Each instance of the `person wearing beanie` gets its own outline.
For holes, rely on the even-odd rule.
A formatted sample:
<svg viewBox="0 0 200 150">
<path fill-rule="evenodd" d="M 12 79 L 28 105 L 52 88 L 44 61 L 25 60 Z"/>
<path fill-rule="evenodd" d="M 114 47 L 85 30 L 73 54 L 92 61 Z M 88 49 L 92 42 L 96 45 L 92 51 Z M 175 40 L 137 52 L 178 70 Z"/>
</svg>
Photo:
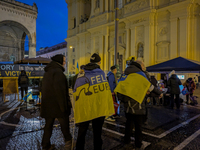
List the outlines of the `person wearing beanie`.
<svg viewBox="0 0 200 150">
<path fill-rule="evenodd" d="M 42 148 L 45 150 L 53 149 L 55 145 L 51 145 L 50 140 L 52 133 L 53 126 L 55 118 L 57 118 L 61 126 L 61 130 L 64 136 L 65 140 L 65 149 L 70 150 L 71 150 L 72 144 L 72 137 L 70 133 L 69 126 L 69 117 L 71 110 L 71 105 L 68 88 L 68 83 L 66 77 L 63 72 L 65 71 L 64 67 L 65 63 L 66 60 L 64 55 L 59 54 L 52 57 L 52 61 L 45 67 L 45 71 L 42 82 L 42 93 L 41 110 L 41 114 L 40 114 L 42 118 L 45 118 L 45 123 L 44 132 L 42 140 Z"/>
<path fill-rule="evenodd" d="M 114 114 L 114 109 L 111 91 L 110 92 L 109 84 L 106 79 L 104 71 L 100 69 L 101 59 L 99 55 L 95 53 L 91 56 L 90 61 L 90 63 L 89 63 L 84 66 L 84 75 L 81 75 L 77 77 L 76 82 L 74 88 L 74 96 L 76 100 L 75 103 L 76 108 L 75 108 L 75 112 L 74 117 L 75 115 L 76 124 L 77 122 L 79 127 L 78 134 L 76 144 L 76 150 L 84 150 L 85 142 L 85 138 L 90 122 L 92 122 L 93 134 L 93 142 L 94 148 L 92 149 L 98 150 L 102 150 L 102 140 L 101 136 L 102 132 L 102 127 L 104 122 L 105 116 L 109 116 L 113 114 Z M 78 89 L 82 87 L 83 86 L 85 90 L 80 90 Z M 81 120 L 81 118 L 86 118 L 88 119 Z M 92 103 L 89 103 L 91 99 L 92 99 Z M 81 94 L 77 91 L 82 91 Z M 86 88 L 88 84 L 89 86 L 90 87 Z M 86 106 L 83 104 L 87 104 Z M 77 108 L 78 111 L 76 111 Z"/>
<path fill-rule="evenodd" d="M 170 78 L 169 79 L 167 83 L 168 88 L 169 86 L 170 96 L 170 100 L 171 98 L 170 102 L 170 106 L 173 110 L 174 104 L 174 97 L 176 97 L 176 101 L 175 99 L 177 109 L 181 108 L 180 107 L 180 101 L 179 97 L 180 91 L 179 85 L 183 85 L 182 84 L 180 80 L 175 73 L 174 69 L 169 75 Z"/>
<path fill-rule="evenodd" d="M 91 56 L 90 61 L 92 63 L 99 63 L 101 60 L 100 56 L 97 54 L 95 53 Z"/>
</svg>

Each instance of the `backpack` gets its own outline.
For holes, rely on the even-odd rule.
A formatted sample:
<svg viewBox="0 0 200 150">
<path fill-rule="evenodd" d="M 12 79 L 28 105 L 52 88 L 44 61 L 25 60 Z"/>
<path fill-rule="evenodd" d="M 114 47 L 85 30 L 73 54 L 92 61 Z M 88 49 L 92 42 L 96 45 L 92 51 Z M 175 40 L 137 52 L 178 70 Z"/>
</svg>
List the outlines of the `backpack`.
<svg viewBox="0 0 200 150">
<path fill-rule="evenodd" d="M 26 76 L 21 76 L 20 80 L 20 84 L 27 84 L 28 80 Z"/>
</svg>

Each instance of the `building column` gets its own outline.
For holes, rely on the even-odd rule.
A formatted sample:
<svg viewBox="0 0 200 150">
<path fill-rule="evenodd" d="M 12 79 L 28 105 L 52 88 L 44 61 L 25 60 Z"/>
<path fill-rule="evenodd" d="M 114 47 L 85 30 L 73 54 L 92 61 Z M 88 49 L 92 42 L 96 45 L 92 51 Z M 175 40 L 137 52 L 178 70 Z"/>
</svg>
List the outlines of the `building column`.
<svg viewBox="0 0 200 150">
<path fill-rule="evenodd" d="M 114 1 L 112 0 L 110 0 L 110 4 L 109 8 L 110 6 L 110 11 L 114 10 Z"/>
<path fill-rule="evenodd" d="M 95 3 L 95 0 L 91 0 L 91 16 L 94 16 Z"/>
<path fill-rule="evenodd" d="M 104 6 L 105 8 L 105 12 L 108 12 L 108 6 L 109 8 L 108 4 L 108 0 L 103 1 L 105 2 Z"/>
<path fill-rule="evenodd" d="M 29 58 L 35 58 L 36 56 L 36 44 L 34 43 L 30 43 L 29 41 Z"/>
<path fill-rule="evenodd" d="M 200 61 L 200 49 L 199 51 L 200 45 L 200 41 L 199 43 L 200 35 L 200 27 L 199 29 L 200 23 L 200 13 L 197 17 L 196 15 L 195 22 L 195 29 L 193 30 L 197 31 L 195 33 L 195 38 L 194 36 L 195 40 L 195 46 L 194 44 L 195 53 L 194 55 L 195 55 L 194 59 L 195 57 L 195 60 Z"/>
<path fill-rule="evenodd" d="M 125 61 L 130 55 L 130 29 L 126 29 L 126 46 L 125 57 Z"/>
<path fill-rule="evenodd" d="M 100 67 L 103 71 L 103 58 L 104 54 L 103 56 L 104 50 L 104 36 L 100 34 L 99 37 L 99 55 L 101 58 L 101 62 Z"/>
<path fill-rule="evenodd" d="M 95 53 L 95 36 L 93 35 L 91 35 L 91 55 Z"/>
<path fill-rule="evenodd" d="M 77 10 L 76 17 L 76 27 L 78 27 L 80 23 L 80 2 L 76 2 L 76 12 Z"/>
<path fill-rule="evenodd" d="M 189 35 L 187 34 L 188 30 L 187 25 L 187 18 L 188 17 L 184 16 L 179 18 L 180 20 L 180 38 L 179 42 L 178 40 L 180 49 L 179 53 L 181 57 L 183 57 L 188 58 L 187 45 L 188 47 L 187 39 Z"/>
<path fill-rule="evenodd" d="M 104 11 L 104 6 L 105 8 L 104 1 L 105 0 L 100 0 L 100 13 L 103 13 Z"/>
<path fill-rule="evenodd" d="M 104 58 L 103 56 L 104 60 L 104 68 L 103 66 L 104 71 L 109 71 L 108 67 L 109 65 L 108 59 L 109 61 L 108 57 L 109 53 L 108 52 L 108 35 L 105 35 L 104 38 Z"/>
<path fill-rule="evenodd" d="M 155 64 L 155 10 L 152 10 L 152 11 L 149 16 L 149 22 L 145 24 L 145 34 L 144 51 L 144 62 L 146 66 L 153 65 Z"/>
<path fill-rule="evenodd" d="M 178 38 L 178 34 L 177 36 L 178 30 L 177 32 L 178 26 L 178 19 L 176 18 L 172 18 L 174 19 L 170 19 L 170 49 L 169 58 L 172 59 L 177 57 L 178 55 L 178 42 L 177 44 Z"/>
<path fill-rule="evenodd" d="M 85 7 L 84 4 L 85 6 L 84 1 L 80 1 L 78 2 L 80 6 L 80 8 L 79 6 L 80 10 L 79 14 L 80 12 L 79 17 L 80 17 L 79 20 L 79 24 L 81 19 L 81 14 L 84 18 L 85 13 L 84 12 Z"/>
<path fill-rule="evenodd" d="M 135 43 L 136 43 L 135 39 L 136 41 L 135 34 L 135 27 L 132 27 L 131 30 L 131 38 L 130 36 L 131 42 L 131 48 L 129 54 L 132 56 L 136 56 L 135 50 L 136 51 L 135 49 L 136 47 Z"/>
</svg>

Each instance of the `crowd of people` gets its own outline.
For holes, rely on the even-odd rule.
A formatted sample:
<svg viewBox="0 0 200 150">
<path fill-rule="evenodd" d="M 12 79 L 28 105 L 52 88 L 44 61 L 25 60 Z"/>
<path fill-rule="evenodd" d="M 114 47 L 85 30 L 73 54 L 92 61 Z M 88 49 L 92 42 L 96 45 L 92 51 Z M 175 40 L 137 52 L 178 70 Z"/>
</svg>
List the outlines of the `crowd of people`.
<svg viewBox="0 0 200 150">
<path fill-rule="evenodd" d="M 104 71 L 100 69 L 101 59 L 98 54 L 94 53 L 90 59 L 90 63 L 81 66 L 80 73 L 74 77 L 75 81 L 72 86 L 73 87 L 75 106 L 74 112 L 75 122 L 79 129 L 75 146 L 77 150 L 84 150 L 85 144 L 85 137 L 90 123 L 92 123 L 93 133 L 93 144 L 95 150 L 101 150 L 103 142 L 101 138 L 102 128 L 105 119 L 111 121 L 115 120 L 115 117 L 119 115 L 113 105 L 119 101 L 124 104 L 124 108 L 126 120 L 124 142 L 125 145 L 131 143 L 131 135 L 133 127 L 135 126 L 135 145 L 136 149 L 142 149 L 142 133 L 141 126 L 148 118 L 146 105 L 149 97 L 154 98 L 156 103 L 159 104 L 162 97 L 169 97 L 169 101 L 165 102 L 172 108 L 174 107 L 174 99 L 178 110 L 180 107 L 180 101 L 179 97 L 180 91 L 179 87 L 182 83 L 173 70 L 171 73 L 169 79 L 165 77 L 163 81 L 164 87 L 168 89 L 168 90 L 165 94 L 159 89 L 157 81 L 154 76 L 150 77 L 143 62 L 139 60 L 131 60 L 120 79 L 116 79 L 117 66 L 112 66 L 106 78 Z M 69 128 L 69 117 L 72 107 L 69 95 L 67 79 L 64 74 L 65 56 L 59 54 L 51 58 L 52 60 L 45 68 L 45 73 L 42 82 L 42 91 L 41 116 L 46 120 L 42 142 L 42 149 L 47 150 L 54 149 L 54 145 L 50 141 L 55 118 L 57 118 L 60 123 L 62 132 L 65 139 L 65 149 L 70 150 L 73 146 L 73 140 Z M 193 78 L 189 78 L 184 84 L 189 93 L 187 97 L 191 96 L 195 89 L 196 85 Z M 169 96 L 166 95 L 167 92 Z"/>
</svg>

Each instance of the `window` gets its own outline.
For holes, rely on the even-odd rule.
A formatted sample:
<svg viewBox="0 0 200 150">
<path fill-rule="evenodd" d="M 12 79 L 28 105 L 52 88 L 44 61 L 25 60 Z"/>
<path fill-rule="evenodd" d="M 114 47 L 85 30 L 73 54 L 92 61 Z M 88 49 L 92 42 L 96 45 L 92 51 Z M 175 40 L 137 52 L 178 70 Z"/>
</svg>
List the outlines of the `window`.
<svg viewBox="0 0 200 150">
<path fill-rule="evenodd" d="M 96 0 L 96 8 L 100 8 L 100 0 Z"/>
<path fill-rule="evenodd" d="M 75 59 L 73 59 L 73 65 L 75 65 Z"/>
<path fill-rule="evenodd" d="M 76 26 L 76 18 L 74 18 L 74 29 Z"/>
<path fill-rule="evenodd" d="M 119 0 L 118 2 L 118 6 L 120 10 L 121 9 L 123 5 L 123 0 Z"/>
<path fill-rule="evenodd" d="M 118 0 L 118 7 L 120 10 L 123 6 L 123 0 Z M 116 1 L 114 1 L 114 10 L 116 7 Z"/>
<path fill-rule="evenodd" d="M 75 52 L 75 48 L 73 48 L 73 52 Z"/>
</svg>

